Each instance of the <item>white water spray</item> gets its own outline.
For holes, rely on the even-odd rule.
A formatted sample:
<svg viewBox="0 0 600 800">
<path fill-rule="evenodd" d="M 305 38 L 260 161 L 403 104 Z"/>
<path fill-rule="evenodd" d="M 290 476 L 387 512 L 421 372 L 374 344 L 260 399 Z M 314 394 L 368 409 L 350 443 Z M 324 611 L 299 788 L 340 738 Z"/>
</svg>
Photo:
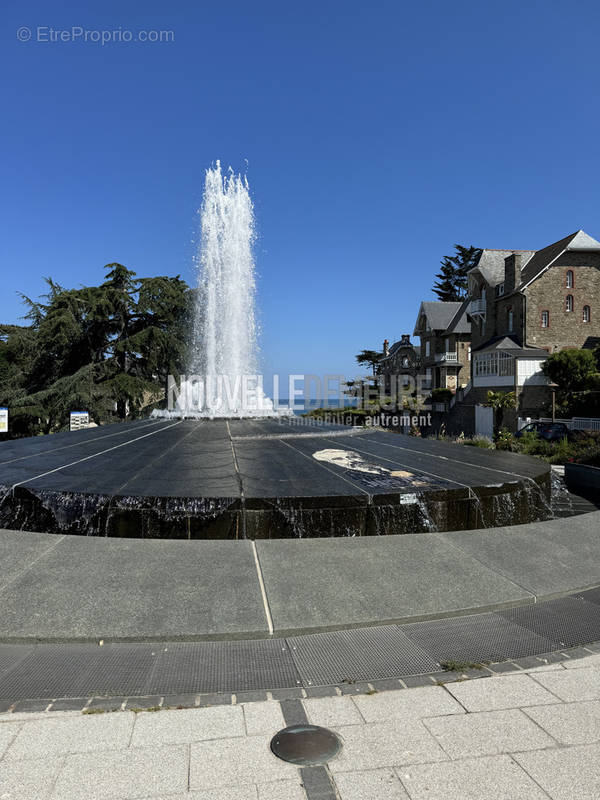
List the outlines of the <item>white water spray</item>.
<svg viewBox="0 0 600 800">
<path fill-rule="evenodd" d="M 218 160 L 216 166 L 206 171 L 204 195 L 200 212 L 201 234 L 198 269 L 197 295 L 189 361 L 189 374 L 182 384 L 175 415 L 197 417 L 277 416 L 284 412 L 275 410 L 272 401 L 263 394 L 262 376 L 258 374 L 258 349 L 255 304 L 256 280 L 252 248 L 255 237 L 253 206 L 247 179 L 230 171 L 224 177 Z"/>
</svg>

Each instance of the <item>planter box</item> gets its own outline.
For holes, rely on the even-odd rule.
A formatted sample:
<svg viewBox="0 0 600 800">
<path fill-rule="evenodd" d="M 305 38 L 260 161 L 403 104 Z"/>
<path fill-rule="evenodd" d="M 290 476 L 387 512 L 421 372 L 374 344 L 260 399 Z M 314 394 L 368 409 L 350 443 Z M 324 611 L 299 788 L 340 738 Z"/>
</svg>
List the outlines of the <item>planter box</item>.
<svg viewBox="0 0 600 800">
<path fill-rule="evenodd" d="M 587 498 L 594 502 L 600 503 L 600 467 L 571 463 L 565 464 L 565 482 L 569 491 Z"/>
</svg>

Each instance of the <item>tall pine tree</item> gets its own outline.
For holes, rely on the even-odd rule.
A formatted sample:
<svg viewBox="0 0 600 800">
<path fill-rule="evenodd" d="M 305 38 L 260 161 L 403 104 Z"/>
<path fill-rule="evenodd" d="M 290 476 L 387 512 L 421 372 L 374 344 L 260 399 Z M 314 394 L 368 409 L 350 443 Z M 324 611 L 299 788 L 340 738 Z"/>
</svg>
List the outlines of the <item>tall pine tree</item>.
<svg viewBox="0 0 600 800">
<path fill-rule="evenodd" d="M 93 420 L 98 423 L 145 413 L 162 398 L 167 375 L 178 375 L 185 361 L 187 333 L 194 294 L 180 277 L 137 278 L 134 272 L 119 264 L 109 264 L 105 281 L 99 286 L 68 290 L 46 278 L 49 290 L 39 302 L 23 297 L 28 309 L 25 319 L 31 324 L 24 326 L 0 325 L 0 404 L 10 407 L 12 433 L 22 434 L 47 433 L 66 427 L 70 411 L 74 409 L 88 410 Z"/>
<path fill-rule="evenodd" d="M 482 250 L 473 246 L 467 247 L 455 244 L 455 256 L 445 256 L 441 262 L 440 271 L 436 275 L 437 280 L 433 287 L 433 291 L 441 301 L 447 302 L 452 301 L 461 301 L 465 298 L 467 291 L 467 272 L 476 265 Z"/>
</svg>

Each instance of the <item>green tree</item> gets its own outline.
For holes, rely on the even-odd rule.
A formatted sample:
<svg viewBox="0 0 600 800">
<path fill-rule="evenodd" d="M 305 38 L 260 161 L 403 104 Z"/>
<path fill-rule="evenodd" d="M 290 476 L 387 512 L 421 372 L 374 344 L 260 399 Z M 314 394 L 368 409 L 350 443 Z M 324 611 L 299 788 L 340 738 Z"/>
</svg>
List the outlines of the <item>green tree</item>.
<svg viewBox="0 0 600 800">
<path fill-rule="evenodd" d="M 67 425 L 69 410 L 80 408 L 88 410 L 96 423 L 137 415 L 161 398 L 168 374 L 178 375 L 184 364 L 193 293 L 179 277 L 137 278 L 134 272 L 119 264 L 109 264 L 105 281 L 99 286 L 68 290 L 46 278 L 50 290 L 37 302 L 25 297 L 27 326 L 0 326 L 0 402 L 11 408 L 11 429 L 23 433 L 50 432 Z"/>
<path fill-rule="evenodd" d="M 384 354 L 371 350 L 363 350 L 354 357 L 359 365 L 368 364 L 372 369 L 373 375 L 376 375 L 376 368 L 383 355 Z"/>
<path fill-rule="evenodd" d="M 557 385 L 556 394 L 556 403 L 559 414 L 567 416 L 573 414 L 590 415 L 597 413 L 598 399 L 600 392 L 600 376 L 598 372 L 598 365 L 593 351 L 585 349 L 568 349 L 552 354 L 547 358 L 542 367 L 543 372 L 551 381 Z"/>
<path fill-rule="evenodd" d="M 568 349 L 549 355 L 542 367 L 544 374 L 561 389 L 565 391 L 574 391 L 586 389 L 597 370 L 596 362 L 592 350 L 584 350 Z"/>
<path fill-rule="evenodd" d="M 492 408 L 494 417 L 494 437 L 497 438 L 503 426 L 504 414 L 506 410 L 511 410 L 516 408 L 516 395 L 514 391 L 509 392 L 493 391 L 491 390 L 487 392 L 487 398 L 484 405 Z"/>
<path fill-rule="evenodd" d="M 441 301 L 461 301 L 466 297 L 467 289 L 467 272 L 476 264 L 482 250 L 473 246 L 467 247 L 455 244 L 455 255 L 442 258 L 440 270 L 435 276 L 438 280 L 434 284 L 433 291 Z"/>
</svg>

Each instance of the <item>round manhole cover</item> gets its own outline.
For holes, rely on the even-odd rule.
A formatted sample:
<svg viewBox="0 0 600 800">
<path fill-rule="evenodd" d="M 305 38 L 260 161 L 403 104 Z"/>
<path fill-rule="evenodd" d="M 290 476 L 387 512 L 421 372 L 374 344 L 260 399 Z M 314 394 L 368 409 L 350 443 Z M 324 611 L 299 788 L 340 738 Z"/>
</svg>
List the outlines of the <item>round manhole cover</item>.
<svg viewBox="0 0 600 800">
<path fill-rule="evenodd" d="M 308 765 L 314 765 L 323 764 L 335 757 L 341 748 L 341 740 L 331 731 L 322 727 L 306 724 L 287 727 L 276 734 L 271 741 L 271 750 L 276 756 L 285 761 L 297 764 Z"/>
</svg>

